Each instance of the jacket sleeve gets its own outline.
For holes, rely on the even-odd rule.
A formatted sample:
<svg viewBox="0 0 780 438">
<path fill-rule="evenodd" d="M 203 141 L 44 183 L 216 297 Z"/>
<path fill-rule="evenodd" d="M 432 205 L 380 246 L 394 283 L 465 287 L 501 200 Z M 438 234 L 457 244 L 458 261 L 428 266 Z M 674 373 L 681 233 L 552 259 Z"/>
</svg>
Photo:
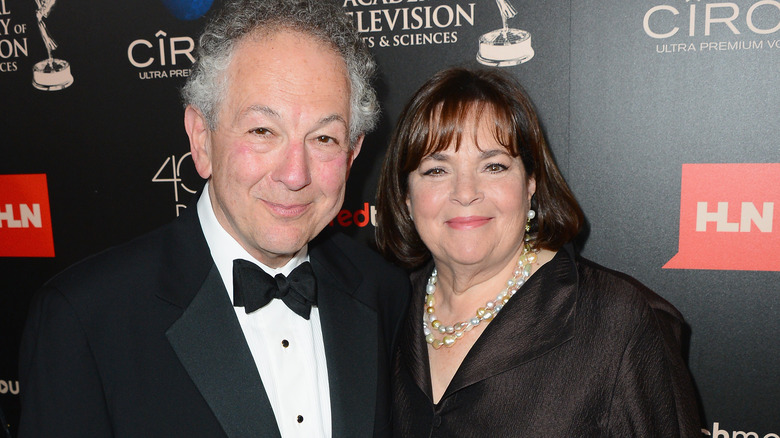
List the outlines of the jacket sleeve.
<svg viewBox="0 0 780 438">
<path fill-rule="evenodd" d="M 609 435 L 617 437 L 633 436 L 700 437 L 701 431 L 696 400 L 690 376 L 681 354 L 681 335 L 682 321 L 677 316 L 664 310 L 649 310 L 644 314 L 646 318 L 635 325 L 633 334 L 624 351 L 616 379 L 610 410 Z"/>
<path fill-rule="evenodd" d="M 21 416 L 19 438 L 48 437 L 111 437 L 112 432 L 100 375 L 91 351 L 87 335 L 77 313 L 65 296 L 56 289 L 50 288 L 38 292 L 32 303 L 21 342 L 19 367 L 20 383 Z"/>
</svg>

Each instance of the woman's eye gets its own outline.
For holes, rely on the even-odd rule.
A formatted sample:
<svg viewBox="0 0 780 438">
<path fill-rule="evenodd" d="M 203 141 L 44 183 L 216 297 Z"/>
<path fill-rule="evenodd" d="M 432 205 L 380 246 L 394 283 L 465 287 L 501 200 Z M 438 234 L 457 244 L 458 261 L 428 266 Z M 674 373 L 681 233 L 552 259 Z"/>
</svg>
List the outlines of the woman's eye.
<svg viewBox="0 0 780 438">
<path fill-rule="evenodd" d="M 507 166 L 504 165 L 499 163 L 491 163 L 486 166 L 486 169 L 488 172 L 495 173 L 501 172 L 507 169 Z"/>
<path fill-rule="evenodd" d="M 438 176 L 444 174 L 444 169 L 436 167 L 430 169 L 423 172 L 423 176 L 424 175 Z"/>
<path fill-rule="evenodd" d="M 249 131 L 252 133 L 258 135 L 265 135 L 270 134 L 270 131 L 266 128 L 261 128 L 255 128 Z"/>
</svg>

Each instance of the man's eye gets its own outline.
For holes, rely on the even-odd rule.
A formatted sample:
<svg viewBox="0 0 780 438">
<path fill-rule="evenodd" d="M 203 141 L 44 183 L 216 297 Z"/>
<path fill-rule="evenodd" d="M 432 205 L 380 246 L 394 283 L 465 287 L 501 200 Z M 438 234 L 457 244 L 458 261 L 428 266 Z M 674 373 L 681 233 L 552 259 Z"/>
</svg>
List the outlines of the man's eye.
<svg viewBox="0 0 780 438">
<path fill-rule="evenodd" d="M 339 143 L 332 137 L 324 135 L 319 135 L 321 136 L 316 137 L 316 140 L 321 143 Z"/>
<path fill-rule="evenodd" d="M 270 132 L 267 128 L 263 128 L 262 127 L 258 128 L 255 128 L 249 131 L 252 133 L 258 135 L 265 135 L 270 134 Z"/>
</svg>

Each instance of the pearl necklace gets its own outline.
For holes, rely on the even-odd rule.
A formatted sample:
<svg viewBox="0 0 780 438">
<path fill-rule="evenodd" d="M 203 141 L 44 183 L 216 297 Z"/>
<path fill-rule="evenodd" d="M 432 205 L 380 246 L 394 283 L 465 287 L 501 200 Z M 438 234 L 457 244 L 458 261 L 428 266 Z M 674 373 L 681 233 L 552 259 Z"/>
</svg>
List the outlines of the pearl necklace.
<svg viewBox="0 0 780 438">
<path fill-rule="evenodd" d="M 506 286 L 498 295 L 495 300 L 487 302 L 485 306 L 477 309 L 474 317 L 448 326 L 441 323 L 435 316 L 435 301 L 434 296 L 437 280 L 437 271 L 435 267 L 429 279 L 426 290 L 423 318 L 423 330 L 426 342 L 430 344 L 436 350 L 443 346 L 450 347 L 467 332 L 483 322 L 488 323 L 495 317 L 509 300 L 526 281 L 530 277 L 532 264 L 536 262 L 538 250 L 530 248 L 530 244 L 526 243 L 523 252 L 519 258 L 512 278 L 507 281 Z M 435 330 L 444 336 L 440 339 L 436 339 L 434 335 Z"/>
</svg>

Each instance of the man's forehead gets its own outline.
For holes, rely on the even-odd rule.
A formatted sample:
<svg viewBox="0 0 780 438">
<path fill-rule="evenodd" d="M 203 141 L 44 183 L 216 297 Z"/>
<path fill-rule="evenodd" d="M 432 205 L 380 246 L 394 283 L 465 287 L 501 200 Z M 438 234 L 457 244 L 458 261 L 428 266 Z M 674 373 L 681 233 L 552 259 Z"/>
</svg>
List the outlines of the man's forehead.
<svg viewBox="0 0 780 438">
<path fill-rule="evenodd" d="M 240 116 L 246 116 L 255 113 L 259 113 L 269 118 L 280 120 L 284 117 L 280 112 L 269 106 L 265 105 L 258 105 L 254 104 L 248 106 L 245 110 L 241 112 Z M 348 127 L 348 123 L 344 115 L 337 113 L 330 114 L 327 114 L 321 117 L 317 121 L 317 125 L 327 125 L 333 123 L 338 123 Z"/>
<path fill-rule="evenodd" d="M 292 120 L 307 112 L 309 121 L 320 125 L 337 123 L 349 128 L 351 83 L 346 64 L 341 54 L 311 35 L 294 29 L 283 28 L 270 32 L 254 33 L 244 38 L 234 47 L 233 55 L 225 75 L 225 99 L 220 106 L 221 117 L 227 116 L 235 123 L 244 117 L 257 115 L 278 120 Z"/>
</svg>

